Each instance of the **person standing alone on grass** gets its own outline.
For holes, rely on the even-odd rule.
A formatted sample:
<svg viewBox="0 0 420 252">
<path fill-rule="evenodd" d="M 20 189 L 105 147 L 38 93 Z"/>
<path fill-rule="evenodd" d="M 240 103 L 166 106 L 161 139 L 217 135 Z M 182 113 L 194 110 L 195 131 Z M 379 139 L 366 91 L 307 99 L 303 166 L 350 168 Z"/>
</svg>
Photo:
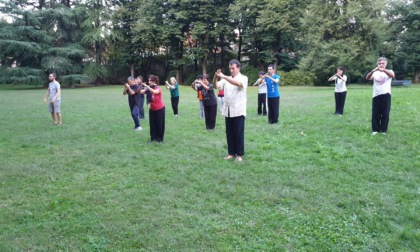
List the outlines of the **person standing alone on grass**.
<svg viewBox="0 0 420 252">
<path fill-rule="evenodd" d="M 124 92 L 123 90 L 123 95 L 128 95 L 128 101 L 131 114 L 132 117 L 134 122 L 134 130 L 136 131 L 140 131 L 143 129 L 140 125 L 139 115 L 140 107 L 140 95 L 138 91 L 140 87 L 132 76 L 131 76 L 127 78 L 128 83 L 125 83 Z"/>
<path fill-rule="evenodd" d="M 335 114 L 341 116 L 343 115 L 344 107 L 346 98 L 347 90 L 346 86 L 347 76 L 343 74 L 344 69 L 342 67 L 338 67 L 337 70 L 336 74 L 335 74 L 328 79 L 328 81 L 335 81 Z"/>
<path fill-rule="evenodd" d="M 224 88 L 225 102 L 223 108 L 223 113 L 225 116 L 226 134 L 228 150 L 228 155 L 223 159 L 227 160 L 233 158 L 237 161 L 242 161 L 242 157 L 244 156 L 244 136 L 247 99 L 246 91 L 248 84 L 248 77 L 241 74 L 240 71 L 241 63 L 237 60 L 231 60 L 229 63 L 229 70 L 232 76 L 227 76 L 222 73 L 220 69 L 215 73 L 221 79 L 217 84 L 219 88 Z"/>
<path fill-rule="evenodd" d="M 54 124 L 59 126 L 62 125 L 61 104 L 61 90 L 60 85 L 56 80 L 56 75 L 55 73 L 51 73 L 50 75 L 49 73 L 49 81 L 50 81 L 48 89 L 46 94 L 44 98 L 44 103 L 47 102 L 47 98 L 49 97 L 49 102 L 48 107 L 52 117 Z"/>
<path fill-rule="evenodd" d="M 278 86 L 280 83 L 280 76 L 277 74 L 275 74 L 275 70 L 273 65 L 269 65 L 268 67 L 268 71 L 269 72 L 264 75 L 264 79 L 266 83 L 267 89 L 267 94 L 268 116 L 268 120 L 269 124 L 277 124 L 278 122 L 279 113 L 280 101 L 280 94 Z"/>
<path fill-rule="evenodd" d="M 266 99 L 267 87 L 265 81 L 263 77 L 264 75 L 264 71 L 263 73 L 262 71 L 258 73 L 259 77 L 259 79 L 255 82 L 253 86 L 259 85 L 258 86 L 258 110 L 257 108 L 258 115 L 262 115 L 265 116 L 267 115 L 266 104 Z"/>
<path fill-rule="evenodd" d="M 369 80 L 373 80 L 373 88 L 372 111 L 372 135 L 376 135 L 379 131 L 380 132 L 385 135 L 388 129 L 389 117 L 391 106 L 391 86 L 392 78 L 396 78 L 393 70 L 386 69 L 387 64 L 387 60 L 384 56 L 377 59 L 377 66 L 371 71 L 367 74 L 366 79 Z"/>
</svg>

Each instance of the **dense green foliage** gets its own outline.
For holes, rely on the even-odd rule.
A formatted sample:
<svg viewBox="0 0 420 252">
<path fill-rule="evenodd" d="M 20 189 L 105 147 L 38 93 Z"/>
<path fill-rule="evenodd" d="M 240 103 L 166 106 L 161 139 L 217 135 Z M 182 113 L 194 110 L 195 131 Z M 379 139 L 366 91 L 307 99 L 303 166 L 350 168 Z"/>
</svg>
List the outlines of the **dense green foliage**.
<svg viewBox="0 0 420 252">
<path fill-rule="evenodd" d="M 88 76 L 96 84 L 115 83 L 129 75 L 140 75 L 157 74 L 164 80 L 171 76 L 176 76 L 180 83 L 191 78 L 190 73 L 211 73 L 220 68 L 225 68 L 228 61 L 235 57 L 258 71 L 266 68 L 269 64 L 273 64 L 282 72 L 298 71 L 309 75 L 314 85 L 323 85 L 338 66 L 344 67 L 351 83 L 363 83 L 367 72 L 374 67 L 377 57 L 386 56 L 389 60 L 389 66 L 395 69 L 397 79 L 410 79 L 420 83 L 419 0 L 412 1 L 400 0 L 359 0 L 355 1 L 341 0 L 337 1 L 317 0 L 175 0 L 58 0 L 32 0 L 12 1 L 0 0 L 0 83 L 44 83 L 48 73 L 54 71 L 58 74 L 64 84 L 73 84 Z M 295 79 L 289 83 L 303 84 Z"/>
<path fill-rule="evenodd" d="M 372 87 L 350 85 L 343 117 L 334 116 L 334 87 L 281 87 L 280 124 L 268 125 L 267 118 L 257 115 L 257 87 L 248 87 L 248 113 L 245 125 L 245 154 L 243 163 L 222 160 L 227 153 L 224 120 L 219 113 L 215 131 L 206 131 L 204 121 L 199 119 L 199 107 L 195 92 L 190 87 L 180 87 L 179 117 L 172 116 L 168 91 L 164 90 L 163 99 L 166 105 L 166 121 L 165 142 L 161 144 L 149 144 L 149 120 L 140 120 L 144 131 L 134 132 L 126 96 L 122 95 L 122 86 L 63 89 L 62 100 L 63 126 L 54 126 L 46 105 L 42 101 L 46 89 L 32 89 L 10 86 L 0 86 L 0 107 L 4 108 L 0 122 L 0 225 L 0 251 L 398 251 L 415 252 L 420 246 L 419 214 L 420 154 L 420 119 L 420 85 L 407 88 L 393 88 L 389 130 L 387 135 L 370 136 L 370 122 Z"/>
</svg>

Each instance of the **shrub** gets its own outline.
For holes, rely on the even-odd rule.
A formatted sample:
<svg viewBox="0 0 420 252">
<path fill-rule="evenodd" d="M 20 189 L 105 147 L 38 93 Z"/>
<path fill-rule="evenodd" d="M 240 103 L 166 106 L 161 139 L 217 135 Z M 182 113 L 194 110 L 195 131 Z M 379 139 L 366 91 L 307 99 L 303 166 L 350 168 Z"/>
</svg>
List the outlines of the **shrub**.
<svg viewBox="0 0 420 252">
<path fill-rule="evenodd" d="M 281 78 L 281 82 L 280 82 L 282 86 L 290 85 L 299 86 L 310 86 L 314 85 L 315 75 L 312 73 L 306 72 L 299 70 L 293 70 L 289 72 L 285 72 L 281 71 L 277 73 L 280 74 Z"/>
</svg>

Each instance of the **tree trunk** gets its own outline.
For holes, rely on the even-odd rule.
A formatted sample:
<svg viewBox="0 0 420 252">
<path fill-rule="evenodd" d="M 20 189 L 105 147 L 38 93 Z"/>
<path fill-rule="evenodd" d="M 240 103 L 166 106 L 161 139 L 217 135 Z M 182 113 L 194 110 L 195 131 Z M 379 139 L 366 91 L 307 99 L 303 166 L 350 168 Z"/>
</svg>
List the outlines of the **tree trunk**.
<svg viewBox="0 0 420 252">
<path fill-rule="evenodd" d="M 414 78 L 413 82 L 416 83 L 420 83 L 420 67 L 419 67 L 415 69 L 414 74 Z"/>
</svg>

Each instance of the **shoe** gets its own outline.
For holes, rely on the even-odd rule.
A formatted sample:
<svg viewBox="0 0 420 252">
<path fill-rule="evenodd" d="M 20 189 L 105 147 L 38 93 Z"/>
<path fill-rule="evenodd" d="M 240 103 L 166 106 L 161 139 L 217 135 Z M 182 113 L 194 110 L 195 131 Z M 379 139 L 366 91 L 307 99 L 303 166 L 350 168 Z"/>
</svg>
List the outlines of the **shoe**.
<svg viewBox="0 0 420 252">
<path fill-rule="evenodd" d="M 142 129 L 142 127 L 140 126 L 133 129 L 136 131 L 141 131 Z"/>
<path fill-rule="evenodd" d="M 379 133 L 375 131 L 374 132 L 373 131 L 371 135 L 377 135 Z"/>
<path fill-rule="evenodd" d="M 233 158 L 236 156 L 231 155 L 227 155 L 229 156 L 224 157 L 224 160 L 228 160 Z"/>
<path fill-rule="evenodd" d="M 241 156 L 237 156 L 235 160 L 235 161 L 240 162 L 244 161 L 243 160 Z"/>
<path fill-rule="evenodd" d="M 383 136 L 384 135 L 388 134 L 386 132 L 382 132 Z"/>
</svg>

